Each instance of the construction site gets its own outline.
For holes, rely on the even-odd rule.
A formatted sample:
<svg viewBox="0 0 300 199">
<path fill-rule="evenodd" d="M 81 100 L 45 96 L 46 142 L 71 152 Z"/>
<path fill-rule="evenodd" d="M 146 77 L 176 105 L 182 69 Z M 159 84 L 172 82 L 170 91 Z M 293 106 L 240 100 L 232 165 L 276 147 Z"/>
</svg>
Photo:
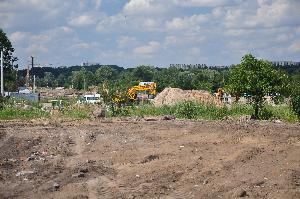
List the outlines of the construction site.
<svg viewBox="0 0 300 199">
<path fill-rule="evenodd" d="M 300 198 L 300 124 L 276 120 L 261 121 L 251 119 L 250 115 L 235 117 L 224 117 L 220 120 L 211 120 L 199 119 L 189 120 L 182 118 L 174 112 L 174 115 L 149 115 L 139 116 L 107 115 L 111 113 L 145 106 L 155 108 L 172 107 L 187 103 L 201 104 L 205 106 L 213 106 L 217 110 L 222 110 L 226 107 L 231 107 L 234 99 L 220 88 L 213 94 L 203 90 L 186 90 L 168 87 L 158 93 L 156 82 L 141 82 L 122 93 L 116 90 L 113 94 L 104 84 L 100 93 L 96 86 L 87 92 L 72 89 L 58 88 L 54 89 L 44 88 L 37 89 L 42 111 L 51 114 L 47 117 L 24 120 L 0 120 L 0 198 L 66 198 L 70 199 L 81 198 L 202 198 Z M 90 111 L 85 119 L 67 118 L 62 114 L 67 110 L 72 110 L 78 107 Z M 15 100 L 25 99 L 33 93 L 29 87 L 11 98 Z M 192 114 L 193 109 L 183 109 L 185 115 Z M 241 98 L 239 104 L 250 103 L 246 98 Z"/>
<path fill-rule="evenodd" d="M 0 122 L 0 198 L 116 198 L 241 198 L 299 198 L 300 174 L 299 168 L 300 160 L 300 146 L 299 123 L 293 124 L 278 122 L 259 121 L 244 119 L 229 121 L 204 121 L 182 120 L 159 117 L 153 120 L 134 118 L 112 118 L 81 121 L 41 120 Z"/>
<path fill-rule="evenodd" d="M 220 199 L 300 199 L 300 32 L 299 19 L 300 1 L 266 0 L 217 0 L 188 0 L 182 1 L 134 0 L 118 1 L 114 0 L 70 1 L 48 0 L 0 0 L 0 199 Z"/>
</svg>

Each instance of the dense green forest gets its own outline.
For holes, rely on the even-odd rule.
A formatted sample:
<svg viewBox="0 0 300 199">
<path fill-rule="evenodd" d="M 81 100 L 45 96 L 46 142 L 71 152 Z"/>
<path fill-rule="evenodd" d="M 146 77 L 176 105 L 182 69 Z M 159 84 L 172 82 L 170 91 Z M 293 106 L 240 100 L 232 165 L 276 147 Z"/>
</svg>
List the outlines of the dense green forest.
<svg viewBox="0 0 300 199">
<path fill-rule="evenodd" d="M 111 84 L 122 87 L 129 87 L 141 81 L 154 81 L 158 83 L 158 90 L 160 91 L 166 87 L 178 87 L 184 89 L 194 89 L 211 90 L 223 86 L 226 80 L 228 68 L 224 67 L 220 68 L 216 67 L 194 68 L 189 68 L 185 69 L 173 67 L 165 68 L 159 68 L 152 66 L 139 66 L 135 68 L 129 68 L 125 69 L 114 65 L 95 65 L 91 66 L 78 66 L 54 68 L 48 67 L 38 68 L 36 67 L 30 70 L 30 76 L 36 75 L 36 85 L 39 87 L 62 87 L 68 87 L 72 86 L 77 89 L 84 89 L 94 85 L 101 85 L 105 82 Z M 18 77 L 18 85 L 20 86 L 25 85 L 27 70 L 19 70 Z M 28 82 L 32 82 L 32 78 L 31 80 Z"/>
<path fill-rule="evenodd" d="M 152 66 L 139 66 L 135 68 L 129 68 L 125 69 L 115 65 L 93 65 L 91 66 L 82 66 L 60 67 L 56 68 L 46 67 L 41 68 L 37 66 L 30 70 L 30 78 L 34 75 L 36 76 L 36 83 L 37 87 L 68 87 L 72 86 L 77 89 L 86 89 L 90 86 L 100 86 L 105 82 L 121 89 L 125 89 L 136 84 L 140 81 L 154 81 L 158 83 L 158 91 L 160 91 L 166 87 L 176 87 L 184 89 L 190 89 L 207 90 L 213 92 L 218 88 L 224 86 L 228 78 L 229 67 L 216 67 L 184 68 L 172 67 L 164 68 L 160 68 Z M 286 72 L 295 79 L 300 80 L 300 66 L 279 66 L 276 68 Z M 23 69 L 18 71 L 18 85 L 21 86 L 25 85 L 27 69 Z M 31 78 L 28 82 L 32 82 Z"/>
</svg>

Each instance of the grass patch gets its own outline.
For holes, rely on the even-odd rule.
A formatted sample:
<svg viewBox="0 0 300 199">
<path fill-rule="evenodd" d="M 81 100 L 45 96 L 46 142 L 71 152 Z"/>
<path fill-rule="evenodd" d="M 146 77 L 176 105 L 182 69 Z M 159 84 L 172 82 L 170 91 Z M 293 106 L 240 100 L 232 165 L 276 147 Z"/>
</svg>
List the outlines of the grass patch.
<svg viewBox="0 0 300 199">
<path fill-rule="evenodd" d="M 43 111 L 39 109 L 35 109 L 35 108 L 29 110 L 25 110 L 13 108 L 5 108 L 1 110 L 0 111 L 0 120 L 9 120 L 18 119 L 27 120 L 39 118 L 48 118 L 50 117 L 50 113 Z"/>
<path fill-rule="evenodd" d="M 88 108 L 84 108 L 84 107 L 82 108 L 68 108 L 60 111 L 64 117 L 75 119 L 85 119 L 90 118 L 90 116 L 91 110 Z"/>
<path fill-rule="evenodd" d="M 254 111 L 252 106 L 248 105 L 234 104 L 230 106 L 217 107 L 217 106 L 210 104 L 202 104 L 190 101 L 188 101 L 172 106 L 155 107 L 149 104 L 137 106 L 128 106 L 120 108 L 114 111 L 114 113 L 109 115 L 116 116 L 138 116 L 142 117 L 147 116 L 173 115 L 174 115 L 178 118 L 187 119 L 200 119 L 215 120 L 222 119 L 226 117 L 231 117 L 236 118 L 247 115 L 252 115 Z M 275 106 L 267 105 L 261 112 L 261 119 L 268 120 L 274 119 L 278 119 L 290 122 L 297 122 L 297 117 L 295 113 L 293 113 L 289 106 Z"/>
<path fill-rule="evenodd" d="M 294 113 L 288 105 L 278 105 L 276 106 L 266 105 L 264 109 L 262 111 L 261 115 L 262 115 L 261 119 L 265 119 L 267 120 L 274 119 L 272 120 L 277 119 L 290 122 L 297 122 L 298 120 L 298 118 L 295 112 Z"/>
</svg>

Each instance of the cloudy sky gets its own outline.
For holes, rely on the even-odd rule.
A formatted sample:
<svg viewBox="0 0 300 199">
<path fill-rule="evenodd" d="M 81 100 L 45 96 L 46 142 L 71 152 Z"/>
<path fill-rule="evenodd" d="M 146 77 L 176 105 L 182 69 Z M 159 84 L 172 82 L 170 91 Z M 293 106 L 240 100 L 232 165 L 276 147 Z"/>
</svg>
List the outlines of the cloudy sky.
<svg viewBox="0 0 300 199">
<path fill-rule="evenodd" d="M 36 63 L 48 66 L 73 65 L 78 65 L 84 62 L 107 64 L 115 64 L 125 67 L 132 67 L 144 64 L 148 65 L 163 66 L 180 63 L 188 64 L 205 63 L 209 65 L 228 65 L 238 63 L 245 53 L 251 53 L 260 58 L 271 60 L 287 60 L 300 61 L 300 0 L 0 0 L 0 26 L 7 34 L 12 42 L 19 60 L 20 68 L 24 68 L 29 62 L 31 56 L 36 57 Z"/>
</svg>

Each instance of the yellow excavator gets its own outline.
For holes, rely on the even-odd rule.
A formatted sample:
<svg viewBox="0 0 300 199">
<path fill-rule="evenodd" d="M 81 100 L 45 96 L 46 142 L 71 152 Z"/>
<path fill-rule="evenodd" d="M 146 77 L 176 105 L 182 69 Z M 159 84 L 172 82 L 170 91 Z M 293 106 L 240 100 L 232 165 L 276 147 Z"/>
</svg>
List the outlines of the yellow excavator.
<svg viewBox="0 0 300 199">
<path fill-rule="evenodd" d="M 157 94 L 156 87 L 156 83 L 154 82 L 140 82 L 139 85 L 131 87 L 132 88 L 128 89 L 127 94 L 130 100 L 134 101 L 136 100 L 153 99 L 156 95 Z"/>
<path fill-rule="evenodd" d="M 117 105 L 118 106 L 129 101 L 132 102 L 138 101 L 142 101 L 152 99 L 156 96 L 157 93 L 156 88 L 156 83 L 154 82 L 141 82 L 136 86 L 134 86 L 128 89 L 126 94 L 124 95 L 125 94 L 116 93 L 115 98 L 114 96 L 114 101 Z"/>
<path fill-rule="evenodd" d="M 217 99 L 221 101 L 222 101 L 222 98 L 224 94 L 224 92 L 223 88 L 218 88 L 216 95 Z"/>
</svg>

